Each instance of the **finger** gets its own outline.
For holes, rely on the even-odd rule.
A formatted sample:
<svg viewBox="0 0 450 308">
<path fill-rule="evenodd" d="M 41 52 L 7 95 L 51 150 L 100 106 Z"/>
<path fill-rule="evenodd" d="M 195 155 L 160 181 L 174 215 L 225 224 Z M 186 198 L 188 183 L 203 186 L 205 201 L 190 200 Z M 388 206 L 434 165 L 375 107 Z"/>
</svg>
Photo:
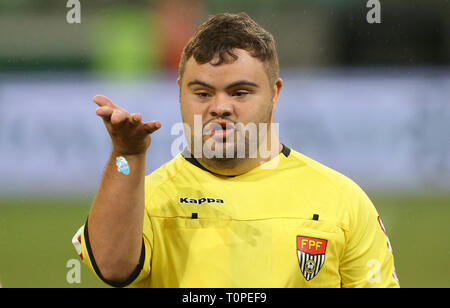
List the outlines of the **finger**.
<svg viewBox="0 0 450 308">
<path fill-rule="evenodd" d="M 119 109 L 115 109 L 112 114 L 111 117 L 111 124 L 116 125 L 124 124 L 125 122 L 128 118 L 128 113 L 124 111 Z"/>
<path fill-rule="evenodd" d="M 94 96 L 93 100 L 97 105 L 101 107 L 103 106 L 116 107 L 116 105 L 108 98 L 104 96 L 100 95 L 95 95 L 97 96 Z"/>
<path fill-rule="evenodd" d="M 145 131 L 151 134 L 152 133 L 159 129 L 161 127 L 161 123 L 158 121 L 150 121 L 152 122 L 147 122 L 143 124 L 143 127 Z"/>
<path fill-rule="evenodd" d="M 133 125 L 136 125 L 140 123 L 142 119 L 142 116 L 138 113 L 134 113 L 129 116 L 130 123 Z"/>
<path fill-rule="evenodd" d="M 101 107 L 98 107 L 96 110 L 96 114 L 101 117 L 105 120 L 109 120 L 114 110 L 114 109 L 110 108 L 112 107 L 105 106 Z"/>
</svg>

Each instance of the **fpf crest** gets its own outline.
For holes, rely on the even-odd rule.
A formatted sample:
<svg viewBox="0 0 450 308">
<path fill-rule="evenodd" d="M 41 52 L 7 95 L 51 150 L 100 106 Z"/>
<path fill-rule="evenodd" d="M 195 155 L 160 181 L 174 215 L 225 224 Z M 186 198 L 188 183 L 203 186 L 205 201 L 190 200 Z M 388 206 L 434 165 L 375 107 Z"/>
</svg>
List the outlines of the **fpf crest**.
<svg viewBox="0 0 450 308">
<path fill-rule="evenodd" d="M 301 272 L 307 281 L 311 280 L 313 278 L 318 274 L 322 267 L 325 261 L 325 256 L 327 244 L 328 241 L 323 239 L 301 236 L 297 236 L 297 254 Z"/>
</svg>

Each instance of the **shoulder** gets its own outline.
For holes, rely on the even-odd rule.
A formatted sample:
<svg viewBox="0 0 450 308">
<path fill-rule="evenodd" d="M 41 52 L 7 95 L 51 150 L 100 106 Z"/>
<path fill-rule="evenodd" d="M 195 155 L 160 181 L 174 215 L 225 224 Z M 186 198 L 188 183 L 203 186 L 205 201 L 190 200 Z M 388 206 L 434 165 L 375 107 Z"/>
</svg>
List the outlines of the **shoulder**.
<svg viewBox="0 0 450 308">
<path fill-rule="evenodd" d="M 145 186 L 146 194 L 151 192 L 161 186 L 167 184 L 171 183 L 171 180 L 174 180 L 182 171 L 185 163 L 183 157 L 179 154 L 168 162 L 164 164 L 160 167 L 145 177 Z"/>
<path fill-rule="evenodd" d="M 296 164 L 303 167 L 297 169 L 299 170 L 303 169 L 303 176 L 313 183 L 315 188 L 319 189 L 336 199 L 333 203 L 338 205 L 340 210 L 345 212 L 350 220 L 354 219 L 362 214 L 366 215 L 370 213 L 374 214 L 376 211 L 371 201 L 364 190 L 354 181 L 349 177 L 307 156 L 296 151 L 292 150 L 291 153 L 291 160 Z"/>
<path fill-rule="evenodd" d="M 302 172 L 306 173 L 310 180 L 316 180 L 321 182 L 325 185 L 329 185 L 333 187 L 337 190 L 343 193 L 348 191 L 352 191 L 356 192 L 362 189 L 354 182 L 354 181 L 347 176 L 317 161 L 301 153 L 294 150 L 291 150 L 290 156 L 292 163 L 302 168 L 298 170 L 304 169 Z"/>
</svg>

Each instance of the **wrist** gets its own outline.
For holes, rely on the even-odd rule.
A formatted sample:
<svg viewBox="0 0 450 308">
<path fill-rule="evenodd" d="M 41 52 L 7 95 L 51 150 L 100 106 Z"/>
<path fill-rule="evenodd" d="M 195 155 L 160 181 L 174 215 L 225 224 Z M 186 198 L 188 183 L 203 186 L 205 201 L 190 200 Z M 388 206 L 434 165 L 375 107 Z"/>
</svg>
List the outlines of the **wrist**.
<svg viewBox="0 0 450 308">
<path fill-rule="evenodd" d="M 131 152 L 118 151 L 114 149 L 111 152 L 111 157 L 115 158 L 121 156 L 127 159 L 127 160 L 140 159 L 145 159 L 146 153 L 144 152 L 139 152 L 135 153 Z"/>
</svg>

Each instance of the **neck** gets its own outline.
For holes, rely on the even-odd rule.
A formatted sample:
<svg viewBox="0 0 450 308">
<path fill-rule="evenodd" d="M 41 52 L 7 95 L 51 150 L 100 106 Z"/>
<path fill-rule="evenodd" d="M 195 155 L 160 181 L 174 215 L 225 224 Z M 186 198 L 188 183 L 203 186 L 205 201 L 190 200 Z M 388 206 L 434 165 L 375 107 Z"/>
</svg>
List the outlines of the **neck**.
<svg viewBox="0 0 450 308">
<path fill-rule="evenodd" d="M 228 176 L 234 176 L 243 174 L 259 166 L 264 163 L 269 161 L 279 155 L 283 148 L 283 146 L 278 139 L 271 146 L 271 147 L 267 149 L 267 153 L 258 153 L 256 158 L 244 158 L 222 159 L 208 159 L 203 157 L 196 159 L 200 164 L 209 171 L 219 175 Z"/>
</svg>

